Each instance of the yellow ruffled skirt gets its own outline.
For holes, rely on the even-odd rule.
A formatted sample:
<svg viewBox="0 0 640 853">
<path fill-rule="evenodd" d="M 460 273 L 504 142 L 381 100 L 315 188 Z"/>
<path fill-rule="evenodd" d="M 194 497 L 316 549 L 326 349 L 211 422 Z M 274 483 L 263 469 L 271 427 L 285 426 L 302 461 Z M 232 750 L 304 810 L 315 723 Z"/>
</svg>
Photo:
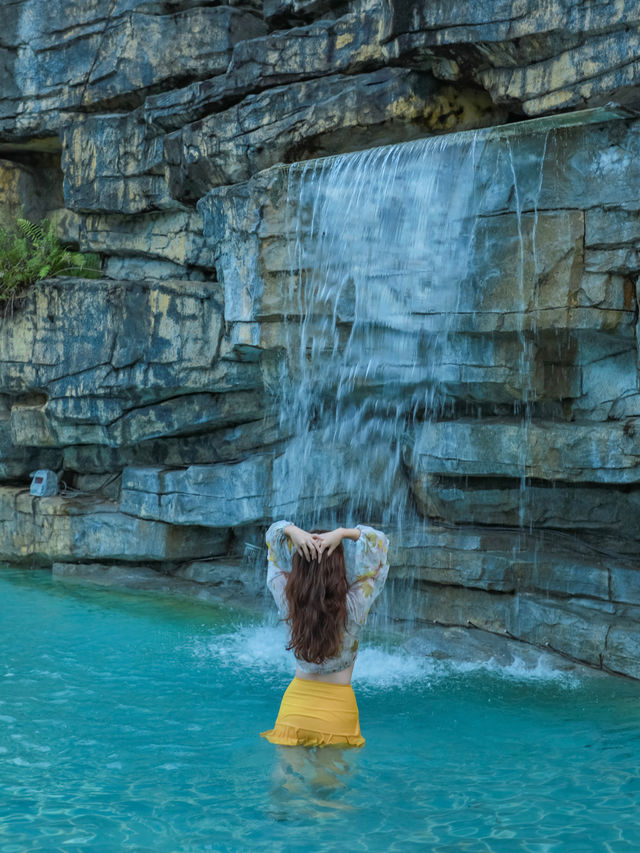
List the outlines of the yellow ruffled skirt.
<svg viewBox="0 0 640 853">
<path fill-rule="evenodd" d="M 361 747 L 366 743 L 360 732 L 359 713 L 354 692 L 352 686 L 304 679 L 295 677 L 284 693 L 275 726 L 272 730 L 262 732 L 261 736 L 273 743 L 283 745 L 298 745 L 312 747 L 336 746 L 343 747 Z"/>
</svg>

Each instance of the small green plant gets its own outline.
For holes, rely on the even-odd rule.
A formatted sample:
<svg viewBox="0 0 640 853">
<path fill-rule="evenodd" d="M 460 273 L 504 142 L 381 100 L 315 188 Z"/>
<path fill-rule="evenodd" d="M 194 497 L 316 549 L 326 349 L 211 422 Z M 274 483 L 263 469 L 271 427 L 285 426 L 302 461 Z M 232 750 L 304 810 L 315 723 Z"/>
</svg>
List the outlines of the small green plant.
<svg viewBox="0 0 640 853">
<path fill-rule="evenodd" d="M 26 290 L 37 281 L 49 277 L 79 275 L 92 278 L 100 276 L 100 260 L 98 254 L 73 252 L 63 246 L 55 234 L 53 224 L 44 219 L 39 225 L 22 218 L 18 218 L 16 231 L 10 231 L 0 227 L 0 303 L 11 304 L 24 295 Z"/>
</svg>

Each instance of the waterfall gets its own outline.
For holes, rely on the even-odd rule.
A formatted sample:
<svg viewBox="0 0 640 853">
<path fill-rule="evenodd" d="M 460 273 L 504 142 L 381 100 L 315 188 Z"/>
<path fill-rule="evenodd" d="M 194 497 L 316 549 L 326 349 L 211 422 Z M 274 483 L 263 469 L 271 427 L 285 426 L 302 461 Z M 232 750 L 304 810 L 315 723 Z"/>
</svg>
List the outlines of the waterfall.
<svg viewBox="0 0 640 853">
<path fill-rule="evenodd" d="M 515 200 L 520 254 L 512 262 L 520 268 L 517 309 L 523 313 L 528 307 L 524 263 L 524 240 L 520 223 L 524 207 L 535 209 L 542 186 L 541 170 L 533 185 L 519 190 L 512 145 L 491 145 L 491 132 L 476 131 L 431 138 L 297 164 L 289 168 L 287 195 L 290 276 L 287 299 L 286 352 L 280 390 L 281 424 L 295 437 L 279 475 L 286 477 L 292 509 L 309 524 L 331 523 L 341 519 L 370 518 L 395 528 L 418 522 L 402 471 L 401 438 L 410 422 L 445 419 L 474 412 L 473 392 L 466 394 L 461 365 L 477 359 L 474 320 L 485 283 L 473 279 L 478 217 L 495 203 L 492 182 L 476 179 L 481 159 L 483 175 L 500 173 L 512 185 L 504 198 Z M 521 396 L 515 405 L 526 410 L 531 397 L 531 344 L 518 328 Z M 522 458 L 522 490 L 527 458 Z M 546 149 L 548 132 L 539 143 Z"/>
<path fill-rule="evenodd" d="M 473 175 L 484 144 L 475 132 L 379 148 L 295 165 L 289 169 L 287 203 L 289 223 L 290 290 L 287 302 L 287 366 L 282 379 L 281 419 L 296 437 L 292 450 L 289 486 L 297 492 L 309 524 L 332 521 L 330 509 L 339 518 L 370 518 L 395 526 L 414 518 L 405 479 L 401 476 L 400 437 L 408 419 L 444 416 L 452 401 L 446 385 L 459 377 L 451 351 L 450 326 L 459 309 L 461 282 L 468 277 L 478 202 Z"/>
</svg>

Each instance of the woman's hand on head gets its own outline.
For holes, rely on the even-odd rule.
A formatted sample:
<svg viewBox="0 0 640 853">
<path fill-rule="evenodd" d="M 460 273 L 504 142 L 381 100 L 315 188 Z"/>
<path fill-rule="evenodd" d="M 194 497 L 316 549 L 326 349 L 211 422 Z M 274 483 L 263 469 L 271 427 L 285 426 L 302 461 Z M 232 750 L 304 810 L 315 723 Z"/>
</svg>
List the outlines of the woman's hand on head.
<svg viewBox="0 0 640 853">
<path fill-rule="evenodd" d="M 343 532 L 343 528 L 337 528 L 335 529 L 324 533 L 314 534 L 314 536 L 317 541 L 319 552 L 319 560 L 325 552 L 329 557 L 341 542 L 344 537 Z"/>
<path fill-rule="evenodd" d="M 283 531 L 291 540 L 298 554 L 309 561 L 320 558 L 321 553 L 317 539 L 317 535 L 309 533 L 294 525 L 288 525 Z"/>
</svg>

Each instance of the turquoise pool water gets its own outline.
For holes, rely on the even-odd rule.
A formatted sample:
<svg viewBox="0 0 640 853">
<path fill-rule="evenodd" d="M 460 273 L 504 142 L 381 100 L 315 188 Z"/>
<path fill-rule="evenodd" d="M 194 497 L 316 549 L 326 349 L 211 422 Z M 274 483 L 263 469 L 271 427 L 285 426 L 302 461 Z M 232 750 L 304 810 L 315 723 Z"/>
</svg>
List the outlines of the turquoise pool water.
<svg viewBox="0 0 640 853">
<path fill-rule="evenodd" d="M 395 851 L 567 853 L 640 850 L 640 685 L 615 678 L 579 678 L 549 669 L 527 674 L 517 670 L 445 668 L 371 643 L 358 662 L 354 681 L 367 747 L 358 751 L 282 749 L 259 738 L 258 731 L 271 726 L 291 669 L 279 628 L 258 623 L 241 614 L 155 596 L 120 593 L 52 582 L 47 572 L 0 571 L 0 628 L 3 653 L 0 669 L 0 848 L 3 853 L 34 851 Z"/>
</svg>

